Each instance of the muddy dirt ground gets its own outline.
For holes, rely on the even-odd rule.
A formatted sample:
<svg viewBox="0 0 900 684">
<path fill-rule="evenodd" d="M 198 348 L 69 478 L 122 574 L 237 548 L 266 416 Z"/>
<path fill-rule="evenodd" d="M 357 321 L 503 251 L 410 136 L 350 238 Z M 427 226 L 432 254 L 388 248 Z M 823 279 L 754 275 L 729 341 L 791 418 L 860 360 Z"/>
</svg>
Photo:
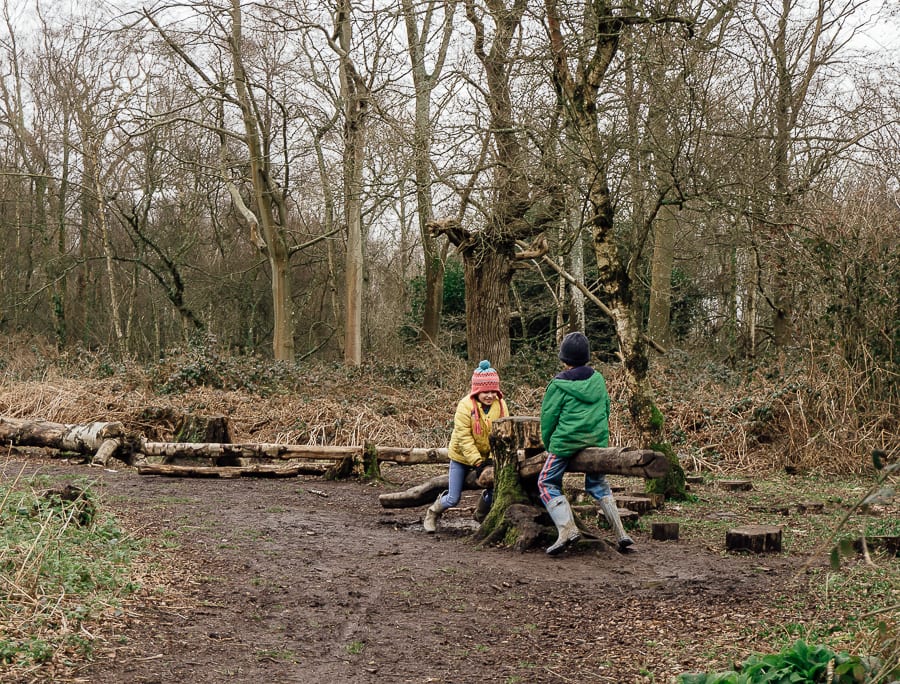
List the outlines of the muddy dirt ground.
<svg viewBox="0 0 900 684">
<path fill-rule="evenodd" d="M 604 541 L 589 543 L 554 559 L 539 550 L 523 553 L 501 548 L 477 548 L 468 537 L 476 526 L 470 517 L 477 492 L 467 492 L 459 508 L 448 512 L 437 535 L 426 535 L 420 522 L 424 509 L 383 509 L 377 495 L 401 489 L 431 476 L 406 467 L 385 468 L 386 483 L 330 481 L 314 476 L 280 479 L 196 479 L 139 475 L 133 468 L 107 470 L 49 460 L 26 467 L 54 478 L 95 478 L 94 487 L 105 507 L 151 544 L 160 576 L 146 577 L 144 592 L 111 624 L 92 662 L 78 667 L 69 681 L 111 684 L 124 682 L 218 684 L 223 682 L 319 684 L 348 683 L 465 683 L 665 682 L 686 671 L 705 670 L 717 655 L 752 650 L 761 625 L 786 620 L 770 599 L 794 590 L 797 570 L 809 559 L 799 557 L 730 555 L 684 535 L 676 542 L 652 541 L 647 532 L 635 531 L 636 551 L 622 555 Z M 10 459 L 4 469 L 16 473 L 22 464 Z"/>
</svg>

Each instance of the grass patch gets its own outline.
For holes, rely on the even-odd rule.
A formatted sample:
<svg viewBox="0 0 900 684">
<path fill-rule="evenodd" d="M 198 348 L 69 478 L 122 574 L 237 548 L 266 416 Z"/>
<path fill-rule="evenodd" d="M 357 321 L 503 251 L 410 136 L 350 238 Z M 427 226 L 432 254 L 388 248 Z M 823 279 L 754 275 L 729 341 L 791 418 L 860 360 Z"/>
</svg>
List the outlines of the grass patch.
<svg viewBox="0 0 900 684">
<path fill-rule="evenodd" d="M 128 569 L 140 547 L 138 542 L 123 532 L 114 518 L 103 511 L 89 485 L 79 485 L 77 500 L 70 501 L 44 490 L 48 482 L 42 478 L 20 477 L 0 483 L 0 681 L 26 681 L 43 667 L 90 657 L 94 643 L 94 625 L 119 609 L 123 598 L 138 589 Z"/>
</svg>

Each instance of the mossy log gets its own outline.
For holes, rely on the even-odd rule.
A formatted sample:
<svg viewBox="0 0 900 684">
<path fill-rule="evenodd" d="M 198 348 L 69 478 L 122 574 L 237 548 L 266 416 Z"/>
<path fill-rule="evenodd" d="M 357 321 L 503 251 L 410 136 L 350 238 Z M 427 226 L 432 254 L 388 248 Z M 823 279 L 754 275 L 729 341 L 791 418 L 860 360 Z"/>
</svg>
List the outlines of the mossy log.
<svg viewBox="0 0 900 684">
<path fill-rule="evenodd" d="M 491 450 L 494 463 L 491 474 L 494 493 L 493 505 L 487 516 L 473 536 L 475 540 L 486 545 L 501 544 L 523 551 L 547 541 L 547 527 L 541 520 L 550 521 L 540 502 L 535 485 L 526 489 L 519 471 L 519 453 L 524 456 L 526 447 L 532 450 L 540 448 L 540 423 L 533 419 L 511 417 L 494 421 L 490 437 Z M 486 473 L 478 481 L 483 484 L 486 480 Z"/>
<path fill-rule="evenodd" d="M 646 478 L 660 477 L 669 467 L 669 461 L 660 453 L 648 450 L 637 450 L 630 447 L 587 448 L 571 458 L 567 470 L 574 473 L 613 474 Z M 534 417 L 511 417 L 495 421 L 491 439 L 500 439 L 503 443 L 502 448 L 509 443 L 511 465 L 515 467 L 517 478 L 522 481 L 526 490 L 533 489 L 547 456 L 539 440 L 539 424 Z M 380 504 L 386 508 L 398 508 L 413 507 L 431 503 L 439 492 L 447 488 L 448 478 L 445 474 L 400 492 L 385 493 L 379 496 Z M 494 450 L 495 465 L 485 468 L 476 481 L 471 472 L 465 483 L 464 489 L 495 488 L 495 476 L 497 465 L 496 450 Z M 520 440 L 524 448 L 517 446 Z"/>
</svg>

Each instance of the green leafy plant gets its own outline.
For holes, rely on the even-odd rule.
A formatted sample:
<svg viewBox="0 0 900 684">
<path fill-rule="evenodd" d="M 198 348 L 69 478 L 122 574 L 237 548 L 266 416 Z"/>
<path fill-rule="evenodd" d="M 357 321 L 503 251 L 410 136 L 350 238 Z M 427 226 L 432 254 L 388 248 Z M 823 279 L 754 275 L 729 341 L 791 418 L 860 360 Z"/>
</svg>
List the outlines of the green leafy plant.
<svg viewBox="0 0 900 684">
<path fill-rule="evenodd" d="M 129 572 L 129 567 L 139 547 L 137 542 L 123 533 L 115 519 L 102 513 L 99 502 L 88 486 L 41 492 L 35 488 L 41 480 L 16 478 L 0 485 L 0 571 L 5 579 L 0 596 L 0 664 L 4 666 L 4 677 L 20 670 L 56 660 L 58 654 L 88 656 L 93 647 L 78 628 L 92 623 L 123 597 L 138 589 Z"/>
<path fill-rule="evenodd" d="M 747 659 L 738 670 L 714 673 L 687 673 L 679 676 L 678 684 L 876 684 L 882 680 L 883 669 L 881 659 L 871 657 L 851 656 L 845 652 L 836 652 L 823 645 L 808 645 L 804 640 L 798 640 L 790 647 L 777 654 L 754 655 Z"/>
</svg>

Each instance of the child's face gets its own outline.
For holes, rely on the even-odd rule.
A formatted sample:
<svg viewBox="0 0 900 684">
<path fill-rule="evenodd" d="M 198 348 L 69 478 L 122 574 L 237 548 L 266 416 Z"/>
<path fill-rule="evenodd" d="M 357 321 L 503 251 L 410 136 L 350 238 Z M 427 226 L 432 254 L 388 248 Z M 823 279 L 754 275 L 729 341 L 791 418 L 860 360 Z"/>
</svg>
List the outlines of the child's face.
<svg viewBox="0 0 900 684">
<path fill-rule="evenodd" d="M 476 395 L 476 399 L 481 403 L 485 405 L 490 406 L 498 397 L 498 393 L 495 391 L 488 391 L 484 392 L 481 392 Z"/>
</svg>

